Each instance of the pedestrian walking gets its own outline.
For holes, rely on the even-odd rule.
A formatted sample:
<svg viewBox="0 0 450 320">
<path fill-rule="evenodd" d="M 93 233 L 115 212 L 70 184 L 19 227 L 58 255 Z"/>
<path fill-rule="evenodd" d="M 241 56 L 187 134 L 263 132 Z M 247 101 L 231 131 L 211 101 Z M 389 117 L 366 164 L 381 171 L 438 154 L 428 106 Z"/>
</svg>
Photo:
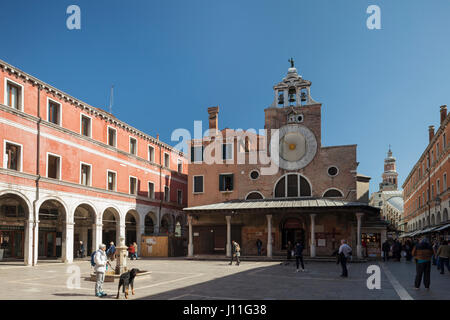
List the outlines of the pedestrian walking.
<svg viewBox="0 0 450 320">
<path fill-rule="evenodd" d="M 256 242 L 257 249 L 258 255 L 259 256 L 261 256 L 262 246 L 262 241 L 258 238 Z"/>
<path fill-rule="evenodd" d="M 133 242 L 134 252 L 134 256 L 137 261 L 138 259 L 138 247 L 136 242 Z"/>
<path fill-rule="evenodd" d="M 296 261 L 296 272 L 299 272 L 299 266 L 301 262 L 302 272 L 304 272 L 305 271 L 303 259 L 303 253 L 304 247 L 300 241 L 297 241 L 295 245 L 294 250 Z"/>
<path fill-rule="evenodd" d="M 444 266 L 446 266 L 448 271 L 450 272 L 450 267 L 449 263 L 450 257 L 450 247 L 447 240 L 444 240 L 437 250 L 437 255 L 439 260 L 440 274 L 444 274 Z"/>
<path fill-rule="evenodd" d="M 423 282 L 426 289 L 429 289 L 430 285 L 431 260 L 433 254 L 433 250 L 427 238 L 424 237 L 413 249 L 412 254 L 414 256 L 416 264 L 415 289 L 419 289 L 423 277 Z"/>
<path fill-rule="evenodd" d="M 240 258 L 240 248 L 239 244 L 235 241 L 233 239 L 232 244 L 232 249 L 231 260 L 229 264 L 230 265 L 232 265 L 233 261 L 233 258 L 236 257 L 236 265 L 239 265 L 240 263 L 239 256 Z"/>
<path fill-rule="evenodd" d="M 135 248 L 131 243 L 128 247 L 129 258 L 132 260 L 134 259 L 135 253 Z"/>
<path fill-rule="evenodd" d="M 392 248 L 393 258 L 398 262 L 400 262 L 401 256 L 401 246 L 398 240 L 395 240 L 392 246 Z"/>
<path fill-rule="evenodd" d="M 412 248 L 412 244 L 410 240 L 407 240 L 405 244 L 405 248 L 404 248 L 406 253 L 406 257 L 405 255 L 406 261 L 410 262 L 412 258 L 412 253 L 411 255 Z"/>
<path fill-rule="evenodd" d="M 433 265 L 437 265 L 438 271 L 440 268 L 440 267 L 437 260 L 437 251 L 439 247 L 439 243 L 436 239 L 433 243 L 433 247 L 432 245 L 433 250 L 432 263 Z"/>
<path fill-rule="evenodd" d="M 345 239 L 341 239 L 341 245 L 339 248 L 338 254 L 340 255 L 339 258 L 340 264 L 341 262 L 342 272 L 341 277 L 348 277 L 347 263 L 347 259 L 352 255 L 352 250 Z"/>
<path fill-rule="evenodd" d="M 94 259 L 95 264 L 94 268 L 96 275 L 95 295 L 98 297 L 106 296 L 107 295 L 103 290 L 103 285 L 105 277 L 105 273 L 107 268 L 107 257 L 105 252 L 106 248 L 106 244 L 100 244 L 98 249 L 95 254 Z"/>
<path fill-rule="evenodd" d="M 388 240 L 385 240 L 385 241 L 382 246 L 383 256 L 383 261 L 388 261 L 389 259 L 390 244 L 389 244 Z"/>
<path fill-rule="evenodd" d="M 85 248 L 83 242 L 84 241 L 80 241 L 80 247 L 79 252 L 80 258 L 84 258 L 85 256 Z"/>
</svg>

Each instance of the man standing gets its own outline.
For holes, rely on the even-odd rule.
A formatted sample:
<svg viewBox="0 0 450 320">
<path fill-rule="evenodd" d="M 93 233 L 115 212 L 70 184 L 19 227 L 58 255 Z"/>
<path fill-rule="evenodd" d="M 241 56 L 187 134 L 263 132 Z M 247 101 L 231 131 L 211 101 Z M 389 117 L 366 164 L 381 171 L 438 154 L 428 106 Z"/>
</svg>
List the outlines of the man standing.
<svg viewBox="0 0 450 320">
<path fill-rule="evenodd" d="M 383 256 L 383 261 L 388 261 L 389 259 L 390 245 L 388 241 L 389 240 L 385 240 L 385 241 L 382 246 Z"/>
<path fill-rule="evenodd" d="M 98 297 L 106 296 L 107 294 L 103 292 L 103 286 L 105 275 L 107 262 L 107 258 L 105 252 L 106 248 L 106 244 L 100 244 L 99 246 L 99 250 L 96 251 L 94 258 L 95 266 L 96 280 L 95 291 L 95 295 Z"/>
<path fill-rule="evenodd" d="M 429 242 L 427 238 L 424 237 L 413 249 L 412 254 L 414 256 L 416 263 L 415 289 L 419 290 L 421 281 L 423 275 L 423 280 L 425 288 L 429 290 L 430 284 L 431 260 L 433 253 L 433 249 Z"/>
<path fill-rule="evenodd" d="M 441 245 L 438 249 L 437 252 L 437 256 L 439 260 L 440 274 L 444 274 L 444 265 L 446 266 L 449 272 L 450 272 L 450 267 L 449 263 L 450 255 L 450 247 L 447 240 L 444 240 Z"/>
<path fill-rule="evenodd" d="M 84 246 L 83 241 L 80 241 L 80 247 L 79 251 L 80 255 L 80 258 L 84 258 L 85 251 L 85 247 Z"/>
<path fill-rule="evenodd" d="M 262 242 L 262 241 L 258 238 L 256 242 L 257 248 L 258 256 L 261 256 Z"/>
<path fill-rule="evenodd" d="M 346 267 L 348 257 L 351 255 L 352 251 L 351 247 L 347 244 L 345 239 L 342 239 L 341 241 L 341 245 L 339 249 L 338 253 L 340 256 L 340 261 L 342 269 L 342 272 L 341 277 L 348 277 L 348 273 L 347 266 Z"/>
<path fill-rule="evenodd" d="M 112 261 L 114 261 L 115 253 L 116 249 L 114 244 L 115 243 L 111 241 L 110 243 L 110 247 L 108 249 L 106 253 L 108 258 Z"/>
<path fill-rule="evenodd" d="M 299 272 L 299 265 L 301 262 L 302 272 L 304 272 L 305 271 L 303 259 L 303 255 L 302 253 L 304 249 L 303 245 L 298 241 L 297 241 L 294 248 L 295 255 L 296 261 L 296 272 Z"/>
<path fill-rule="evenodd" d="M 133 242 L 134 251 L 134 253 L 135 251 L 134 256 L 137 261 L 138 257 L 138 247 L 136 242 Z"/>
<path fill-rule="evenodd" d="M 231 260 L 229 264 L 230 265 L 232 265 L 233 259 L 235 255 L 236 258 L 236 265 L 239 265 L 240 263 L 239 257 L 240 255 L 240 247 L 238 243 L 233 240 L 232 243 L 232 251 Z"/>
</svg>

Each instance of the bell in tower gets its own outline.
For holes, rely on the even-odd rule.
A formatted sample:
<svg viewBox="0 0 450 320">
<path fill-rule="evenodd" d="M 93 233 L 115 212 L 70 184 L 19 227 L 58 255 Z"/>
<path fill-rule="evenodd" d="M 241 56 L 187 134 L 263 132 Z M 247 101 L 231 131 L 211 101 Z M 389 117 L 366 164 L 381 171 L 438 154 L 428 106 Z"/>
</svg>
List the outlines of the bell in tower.
<svg viewBox="0 0 450 320">
<path fill-rule="evenodd" d="M 290 106 L 295 105 L 296 99 L 296 91 L 295 87 L 290 87 L 288 92 L 289 94 L 289 104 Z"/>
</svg>

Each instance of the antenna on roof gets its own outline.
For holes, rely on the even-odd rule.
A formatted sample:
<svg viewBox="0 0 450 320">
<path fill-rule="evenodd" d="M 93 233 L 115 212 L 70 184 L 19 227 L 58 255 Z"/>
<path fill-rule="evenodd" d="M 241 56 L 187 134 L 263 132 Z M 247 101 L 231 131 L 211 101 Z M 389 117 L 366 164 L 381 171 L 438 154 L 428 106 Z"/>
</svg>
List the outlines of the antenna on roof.
<svg viewBox="0 0 450 320">
<path fill-rule="evenodd" d="M 113 95 L 114 85 L 112 85 L 111 88 L 110 97 L 109 112 L 110 113 L 112 114 L 113 98 Z"/>
</svg>

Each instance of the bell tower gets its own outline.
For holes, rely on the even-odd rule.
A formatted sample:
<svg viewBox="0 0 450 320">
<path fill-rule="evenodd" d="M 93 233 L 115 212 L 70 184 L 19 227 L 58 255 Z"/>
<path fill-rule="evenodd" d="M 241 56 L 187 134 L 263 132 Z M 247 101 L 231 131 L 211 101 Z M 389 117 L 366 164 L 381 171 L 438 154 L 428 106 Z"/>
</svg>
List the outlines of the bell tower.
<svg viewBox="0 0 450 320">
<path fill-rule="evenodd" d="M 384 171 L 382 175 L 382 179 L 383 179 L 382 183 L 380 183 L 380 191 L 397 191 L 398 189 L 398 174 L 396 170 L 396 158 L 392 156 L 392 152 L 390 146 L 387 154 L 387 158 L 385 158 L 384 163 Z"/>
</svg>

